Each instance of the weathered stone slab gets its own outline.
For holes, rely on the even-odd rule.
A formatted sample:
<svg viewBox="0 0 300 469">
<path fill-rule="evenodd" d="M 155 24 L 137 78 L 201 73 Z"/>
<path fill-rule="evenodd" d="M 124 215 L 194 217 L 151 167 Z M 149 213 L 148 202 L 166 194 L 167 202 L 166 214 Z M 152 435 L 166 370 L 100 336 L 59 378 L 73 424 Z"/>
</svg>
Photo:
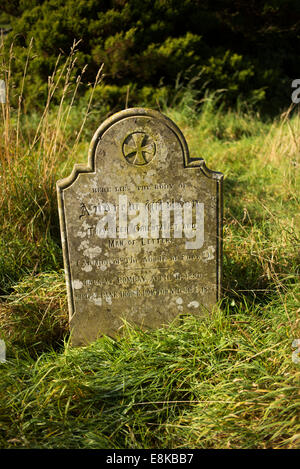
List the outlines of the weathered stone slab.
<svg viewBox="0 0 300 469">
<path fill-rule="evenodd" d="M 104 334 L 114 337 L 119 333 L 123 319 L 145 328 L 158 327 L 171 321 L 179 314 L 208 315 L 220 297 L 221 284 L 222 238 L 222 173 L 210 171 L 206 166 L 203 159 L 190 158 L 186 142 L 181 132 L 173 122 L 158 112 L 140 108 L 123 110 L 112 116 L 99 127 L 92 139 L 87 166 L 75 165 L 72 174 L 67 178 L 57 182 L 61 234 L 68 294 L 70 325 L 73 345 L 85 345 Z"/>
</svg>

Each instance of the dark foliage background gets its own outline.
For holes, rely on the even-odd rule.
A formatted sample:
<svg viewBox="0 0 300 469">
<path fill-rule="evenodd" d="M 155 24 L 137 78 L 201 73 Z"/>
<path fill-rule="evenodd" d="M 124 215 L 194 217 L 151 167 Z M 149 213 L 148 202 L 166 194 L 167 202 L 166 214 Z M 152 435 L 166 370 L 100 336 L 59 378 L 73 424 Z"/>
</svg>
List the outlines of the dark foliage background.
<svg viewBox="0 0 300 469">
<path fill-rule="evenodd" d="M 27 105 L 36 105 L 46 94 L 48 77 L 53 72 L 58 52 L 68 55 L 74 39 L 80 40 L 77 65 L 78 70 L 88 63 L 84 77 L 85 83 L 92 82 L 100 65 L 104 62 L 105 86 L 99 97 L 113 107 L 124 101 L 126 90 L 130 89 L 131 105 L 155 105 L 159 98 L 169 99 L 175 88 L 190 86 L 197 92 L 200 100 L 205 90 L 223 90 L 223 104 L 231 106 L 243 101 L 269 112 L 277 112 L 290 104 L 291 81 L 299 76 L 300 26 L 300 2 L 296 0 L 148 0 L 2 0 L 0 8 L 0 24 L 13 29 L 5 36 L 5 41 L 15 41 L 14 77 L 17 88 L 21 80 L 27 53 L 25 49 L 34 38 L 34 56 L 29 66 L 30 79 L 27 83 Z"/>
</svg>

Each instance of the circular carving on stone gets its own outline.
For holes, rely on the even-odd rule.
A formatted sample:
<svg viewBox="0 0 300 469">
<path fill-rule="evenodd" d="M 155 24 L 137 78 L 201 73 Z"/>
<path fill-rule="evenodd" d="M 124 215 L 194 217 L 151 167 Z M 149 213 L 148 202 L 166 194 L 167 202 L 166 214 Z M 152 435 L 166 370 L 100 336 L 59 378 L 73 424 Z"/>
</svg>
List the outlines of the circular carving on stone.
<svg viewBox="0 0 300 469">
<path fill-rule="evenodd" d="M 152 137 L 142 131 L 135 131 L 125 137 L 122 147 L 122 151 L 125 158 L 128 163 L 135 166 L 140 166 L 145 165 L 151 162 L 154 157 L 156 153 L 156 145 Z"/>
</svg>

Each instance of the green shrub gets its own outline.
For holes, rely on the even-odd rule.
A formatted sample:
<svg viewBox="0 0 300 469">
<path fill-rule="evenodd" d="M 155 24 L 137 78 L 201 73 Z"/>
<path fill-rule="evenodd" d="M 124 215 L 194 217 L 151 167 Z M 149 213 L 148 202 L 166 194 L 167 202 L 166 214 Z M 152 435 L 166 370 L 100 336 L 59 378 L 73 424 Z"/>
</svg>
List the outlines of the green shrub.
<svg viewBox="0 0 300 469">
<path fill-rule="evenodd" d="M 3 18 L 6 24 L 9 19 L 12 30 L 4 41 L 9 45 L 13 40 L 17 49 L 12 65 L 15 84 L 19 89 L 26 60 L 26 48 L 34 38 L 33 58 L 29 62 L 30 80 L 26 83 L 25 93 L 27 104 L 34 107 L 39 105 L 39 100 L 47 95 L 47 82 L 54 69 L 58 52 L 67 57 L 74 41 L 80 41 L 76 64 L 73 70 L 73 79 L 87 63 L 84 79 L 86 84 L 93 80 L 101 64 L 105 64 L 105 85 L 110 86 L 127 86 L 134 83 L 138 88 L 149 87 L 158 88 L 161 83 L 168 88 L 174 87 L 178 75 L 191 71 L 190 80 L 201 73 L 201 78 L 194 83 L 195 89 L 199 91 L 207 85 L 211 92 L 221 89 L 227 89 L 222 101 L 231 106 L 236 104 L 237 100 L 246 100 L 268 110 L 286 107 L 290 101 L 291 81 L 297 76 L 299 40 L 296 24 L 300 6 L 297 1 L 281 2 L 266 0 L 254 6 L 243 2 L 222 0 L 216 4 L 209 2 L 185 0 L 152 1 L 138 0 L 100 2 L 96 0 L 84 1 L 64 0 L 16 1 L 12 5 L 5 0 L 3 8 L 7 13 Z M 153 101 L 151 96 L 147 96 L 149 107 Z"/>
</svg>

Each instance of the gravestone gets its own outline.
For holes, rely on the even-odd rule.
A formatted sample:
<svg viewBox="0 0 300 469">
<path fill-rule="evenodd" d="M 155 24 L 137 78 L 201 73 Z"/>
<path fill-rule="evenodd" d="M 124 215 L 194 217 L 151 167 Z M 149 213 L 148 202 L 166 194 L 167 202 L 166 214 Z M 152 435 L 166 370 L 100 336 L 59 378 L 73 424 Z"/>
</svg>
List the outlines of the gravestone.
<svg viewBox="0 0 300 469">
<path fill-rule="evenodd" d="M 178 127 L 169 119 L 157 111 L 140 108 L 134 108 L 119 112 L 108 119 L 98 128 L 91 142 L 87 166 L 76 164 L 70 176 L 57 182 L 60 224 L 68 297 L 71 335 L 71 344 L 77 346 L 87 344 L 104 334 L 113 337 L 119 334 L 124 319 L 128 322 L 144 328 L 159 327 L 168 323 L 180 314 L 208 315 L 220 297 L 222 253 L 222 174 L 208 169 L 203 159 L 190 157 L 186 141 Z"/>
</svg>

